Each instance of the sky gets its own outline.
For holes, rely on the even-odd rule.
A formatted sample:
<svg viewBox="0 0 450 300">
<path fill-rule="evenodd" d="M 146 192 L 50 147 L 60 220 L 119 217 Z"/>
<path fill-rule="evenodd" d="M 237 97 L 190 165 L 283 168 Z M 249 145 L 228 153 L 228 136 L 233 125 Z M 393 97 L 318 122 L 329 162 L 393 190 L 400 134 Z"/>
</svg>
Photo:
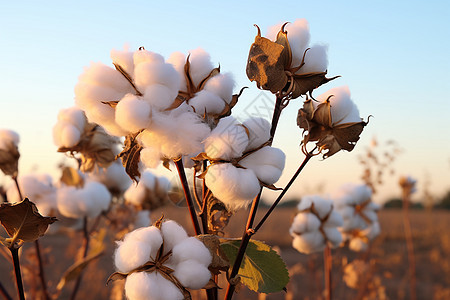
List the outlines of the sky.
<svg viewBox="0 0 450 300">
<path fill-rule="evenodd" d="M 410 175 L 418 180 L 417 200 L 422 199 L 425 186 L 438 198 L 450 189 L 450 105 L 445 91 L 450 78 L 450 1 L 294 1 L 290 2 L 270 1 L 185 1 L 180 3 L 161 1 L 31 1 L 3 1 L 0 5 L 0 127 L 16 131 L 21 137 L 19 148 L 21 152 L 20 173 L 43 172 L 57 176 L 56 166 L 65 156 L 58 153 L 52 139 L 52 131 L 58 111 L 74 105 L 74 87 L 82 71 L 91 61 L 112 64 L 109 57 L 111 49 L 121 49 L 126 45 L 131 49 L 142 47 L 167 57 L 174 51 L 185 52 L 200 47 L 209 52 L 214 63 L 219 64 L 223 72 L 232 72 L 236 81 L 236 93 L 243 86 L 249 86 L 232 113 L 240 119 L 252 114 L 270 118 L 270 104 L 275 96 L 260 90 L 246 78 L 245 69 L 248 52 L 257 32 L 253 24 L 257 24 L 264 32 L 271 25 L 303 18 L 309 21 L 312 43 L 328 44 L 329 76 L 342 75 L 314 92 L 317 96 L 335 86 L 348 85 L 363 118 L 372 116 L 353 152 L 340 152 L 325 160 L 314 156 L 285 198 L 292 198 L 311 193 L 328 193 L 345 183 L 361 183 L 362 168 L 358 160 L 366 151 L 374 137 L 378 140 L 381 152 L 388 149 L 384 144 L 393 139 L 402 151 L 391 166 L 395 173 L 386 177 L 373 200 L 380 202 L 399 195 L 398 178 L 402 175 Z M 286 170 L 277 185 L 283 187 L 304 158 L 299 148 L 302 133 L 296 125 L 297 110 L 302 106 L 302 99 L 292 101 L 283 112 L 274 145 L 282 149 L 287 155 Z M 276 194 L 269 192 L 262 197 L 270 199 Z M 7 180 L 0 177 L 0 183 Z"/>
</svg>

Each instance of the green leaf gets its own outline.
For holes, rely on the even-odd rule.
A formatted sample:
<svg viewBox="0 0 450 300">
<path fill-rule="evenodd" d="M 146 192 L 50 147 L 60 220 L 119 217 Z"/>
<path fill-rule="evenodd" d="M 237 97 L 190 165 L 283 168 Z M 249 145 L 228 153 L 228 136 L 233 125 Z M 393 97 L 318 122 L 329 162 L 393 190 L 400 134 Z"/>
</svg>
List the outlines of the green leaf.
<svg viewBox="0 0 450 300">
<path fill-rule="evenodd" d="M 241 282 L 254 291 L 264 293 L 271 293 L 283 290 L 289 281 L 289 275 L 285 263 L 277 253 L 269 246 L 262 242 L 251 240 L 248 245 L 245 255 L 238 273 L 241 279 Z M 233 265 L 237 255 L 241 242 L 240 238 L 239 240 L 224 240 L 220 245 L 221 249 L 230 261 L 230 265 Z"/>
</svg>

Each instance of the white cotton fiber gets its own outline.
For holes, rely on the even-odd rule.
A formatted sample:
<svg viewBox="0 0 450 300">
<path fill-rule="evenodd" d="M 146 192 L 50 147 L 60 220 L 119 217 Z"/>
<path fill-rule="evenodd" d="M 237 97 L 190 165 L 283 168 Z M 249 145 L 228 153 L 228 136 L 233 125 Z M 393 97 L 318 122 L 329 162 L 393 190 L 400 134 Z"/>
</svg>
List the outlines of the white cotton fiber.
<svg viewBox="0 0 450 300">
<path fill-rule="evenodd" d="M 201 48 L 196 48 L 198 49 L 191 50 L 189 58 L 190 64 L 190 74 L 193 82 L 195 86 L 198 86 L 202 80 L 206 78 L 214 68 L 210 59 L 210 55 L 206 51 Z"/>
<path fill-rule="evenodd" d="M 270 131 L 271 125 L 266 119 L 258 117 L 254 117 L 246 120 L 241 124 L 248 130 L 249 134 L 249 143 L 245 151 L 253 150 L 259 147 L 270 139 Z"/>
<path fill-rule="evenodd" d="M 317 99 L 322 102 L 326 100 L 329 96 L 334 95 L 330 98 L 331 112 L 332 124 L 335 125 L 347 123 L 357 122 L 361 122 L 358 109 L 354 103 L 351 99 L 350 91 L 348 86 L 343 86 L 339 87 L 333 88 L 318 97 Z"/>
<path fill-rule="evenodd" d="M 88 175 L 92 180 L 100 182 L 105 185 L 108 189 L 114 193 L 119 192 L 117 193 L 122 193 L 126 191 L 131 185 L 132 181 L 126 173 L 125 169 L 122 164 L 120 160 L 115 160 L 109 167 L 105 168 L 96 168 L 91 172 Z"/>
<path fill-rule="evenodd" d="M 159 84 L 167 86 L 169 89 L 178 91 L 180 83 L 180 79 L 178 74 L 172 65 L 165 63 L 144 62 L 136 66 L 135 71 L 135 83 L 139 90 L 143 91 L 149 86 L 153 84 Z"/>
<path fill-rule="evenodd" d="M 193 107 L 195 111 L 198 115 L 202 116 L 206 114 L 218 114 L 224 110 L 225 104 L 224 100 L 214 93 L 206 90 L 201 90 L 200 92 L 196 93 L 194 97 L 189 100 L 189 104 Z"/>
<path fill-rule="evenodd" d="M 325 226 L 323 229 L 328 241 L 331 245 L 332 248 L 336 248 L 337 247 L 341 244 L 342 240 L 342 236 L 339 230 L 335 227 L 329 227 Z"/>
<path fill-rule="evenodd" d="M 306 19 L 298 19 L 291 23 L 287 24 L 285 28 L 292 53 L 292 62 L 291 66 L 295 67 L 299 66 L 302 60 L 304 52 L 308 48 L 310 38 L 309 25 Z"/>
<path fill-rule="evenodd" d="M 84 197 L 83 193 L 79 190 L 72 186 L 61 186 L 57 191 L 57 207 L 59 212 L 64 216 L 70 218 L 81 218 L 84 214 L 83 210 L 80 207 L 80 201 L 85 201 L 80 197 Z"/>
<path fill-rule="evenodd" d="M 151 273 L 143 272 L 137 272 L 128 276 L 126 280 L 125 287 L 125 292 L 127 299 L 132 300 L 180 300 L 184 299 L 183 295 L 177 287 L 172 283 L 156 272 Z"/>
<path fill-rule="evenodd" d="M 161 148 L 156 149 L 152 147 L 147 147 L 142 149 L 140 155 L 141 162 L 148 168 L 156 168 L 159 164 L 161 161 L 161 157 L 162 155 L 159 149 Z"/>
<path fill-rule="evenodd" d="M 259 192 L 260 186 L 259 182 L 255 174 L 252 170 L 248 169 L 237 168 L 229 163 L 222 163 L 213 165 L 209 167 L 205 178 L 206 184 L 217 198 L 223 202 L 230 210 L 235 210 L 248 205 Z"/>
<path fill-rule="evenodd" d="M 304 62 L 305 64 L 300 68 L 296 74 L 303 74 L 313 72 L 326 72 L 328 65 L 328 59 L 327 55 L 328 45 L 317 44 L 310 47 L 310 48 L 306 53 Z M 296 66 L 298 65 L 293 65 Z"/>
<path fill-rule="evenodd" d="M 110 57 L 113 63 L 120 65 L 130 76 L 133 76 L 134 69 L 134 65 L 133 52 L 129 51 L 127 50 L 129 49 L 120 50 L 112 49 L 110 53 Z"/>
<path fill-rule="evenodd" d="M 72 107 L 64 109 L 63 109 L 59 111 L 57 118 L 58 122 L 70 124 L 74 126 L 81 132 L 83 131 L 86 124 L 86 119 L 85 115 L 83 111 L 76 107 Z"/>
<path fill-rule="evenodd" d="M 124 243 L 128 243 L 130 241 L 138 241 L 144 243 L 150 247 L 149 257 L 154 259 L 163 242 L 163 238 L 161 234 L 160 230 L 153 226 L 147 227 L 139 228 L 127 234 L 124 238 Z"/>
<path fill-rule="evenodd" d="M 208 138 L 204 142 L 206 154 L 211 158 L 228 160 L 242 156 L 242 154 L 248 145 L 248 136 L 244 127 L 231 115 L 220 120 L 216 128 L 214 128 Z"/>
<path fill-rule="evenodd" d="M 204 85 L 204 90 L 209 91 L 215 94 L 221 98 L 221 99 L 227 103 L 230 103 L 232 99 L 233 90 L 235 83 L 231 73 L 219 73 L 208 80 L 205 86 Z"/>
<path fill-rule="evenodd" d="M 164 221 L 161 226 L 161 230 L 163 238 L 164 238 L 165 252 L 167 252 L 173 249 L 176 244 L 179 243 L 188 238 L 188 236 L 186 232 L 183 227 L 176 222 L 171 220 L 167 220 L 169 221 Z"/>
<path fill-rule="evenodd" d="M 148 210 L 141 210 L 136 213 L 135 218 L 133 225 L 134 228 L 141 228 L 151 226 L 152 222 L 150 216 L 150 211 Z"/>
<path fill-rule="evenodd" d="M 148 244 L 140 241 L 132 240 L 128 240 L 128 241 L 120 243 L 114 254 L 114 260 L 116 268 L 121 272 L 126 273 L 143 265 L 150 260 L 151 246 Z"/>
<path fill-rule="evenodd" d="M 319 231 L 315 231 L 311 232 L 307 232 L 301 235 L 294 237 L 293 242 L 293 247 L 302 253 L 309 254 L 311 253 L 320 251 L 324 249 L 325 245 L 324 241 L 324 237 L 322 235 Z"/>
<path fill-rule="evenodd" d="M 142 49 L 135 51 L 133 54 L 133 59 L 134 65 L 137 65 L 144 62 L 155 63 L 164 63 L 164 57 L 160 54 L 145 50 L 146 49 Z"/>
<path fill-rule="evenodd" d="M 178 264 L 175 270 L 174 275 L 180 282 L 184 287 L 195 289 L 200 289 L 204 287 L 209 281 L 211 277 L 211 273 L 206 266 L 194 260 L 185 260 Z"/>
<path fill-rule="evenodd" d="M 320 220 L 313 214 L 311 213 L 298 213 L 294 218 L 293 222 L 290 228 L 290 234 L 294 236 L 295 235 L 301 234 L 305 232 L 310 232 L 319 230 L 319 228 L 321 224 Z"/>
<path fill-rule="evenodd" d="M 157 183 L 155 187 L 155 191 L 157 196 L 161 198 L 163 198 L 167 196 L 169 189 L 170 191 L 171 185 L 169 179 L 168 179 L 165 177 L 157 177 Z"/>
<path fill-rule="evenodd" d="M 208 266 L 211 262 L 212 258 L 210 252 L 204 245 L 201 241 L 194 237 L 190 237 L 178 243 L 172 248 L 173 254 L 174 262 L 179 263 L 188 260 L 194 260 L 198 263 L 203 264 L 201 265 Z"/>
<path fill-rule="evenodd" d="M 79 76 L 79 82 L 99 87 L 109 88 L 124 95 L 128 93 L 133 92 L 133 88 L 124 76 L 118 71 L 114 67 L 110 67 L 102 63 L 98 63 L 92 62 L 89 67 L 84 69 L 84 73 Z M 103 99 L 103 100 L 99 98 L 98 101 L 107 101 L 110 99 Z"/>
<path fill-rule="evenodd" d="M 343 224 L 343 218 L 340 213 L 339 213 L 335 210 L 333 210 L 333 211 L 329 216 L 325 224 L 326 226 L 341 227 Z"/>
<path fill-rule="evenodd" d="M 167 60 L 167 64 L 168 63 L 172 64 L 179 75 L 180 81 L 179 91 L 187 91 L 185 75 L 185 71 L 184 70 L 186 61 L 186 57 L 183 53 L 179 52 L 173 52 Z"/>
<path fill-rule="evenodd" d="M 70 124 L 64 123 L 57 123 L 53 128 L 53 136 L 55 144 L 59 147 L 65 147 L 69 148 L 74 146 L 78 144 L 80 142 L 81 134 L 80 130 L 76 127 Z"/>
<path fill-rule="evenodd" d="M 161 84 L 154 84 L 147 86 L 144 92 L 143 100 L 147 102 L 155 109 L 162 111 L 170 107 L 173 103 L 178 93 L 178 91 Z"/>
<path fill-rule="evenodd" d="M 285 155 L 282 150 L 268 146 L 266 146 L 240 160 L 239 164 L 244 167 L 253 170 L 258 179 L 264 183 L 271 185 L 275 183 L 280 177 L 284 168 L 285 164 Z"/>
<path fill-rule="evenodd" d="M 132 94 L 128 94 L 117 104 L 116 109 L 115 119 L 117 123 L 121 126 L 124 131 L 128 131 L 134 133 L 140 130 L 145 128 L 149 125 L 150 121 L 151 108 L 149 104 L 136 96 Z"/>
<path fill-rule="evenodd" d="M 17 147 L 19 143 L 20 139 L 18 134 L 15 132 L 11 130 L 5 129 L 0 129 L 0 149 L 3 150 L 8 150 L 9 145 L 12 144 Z"/>
</svg>

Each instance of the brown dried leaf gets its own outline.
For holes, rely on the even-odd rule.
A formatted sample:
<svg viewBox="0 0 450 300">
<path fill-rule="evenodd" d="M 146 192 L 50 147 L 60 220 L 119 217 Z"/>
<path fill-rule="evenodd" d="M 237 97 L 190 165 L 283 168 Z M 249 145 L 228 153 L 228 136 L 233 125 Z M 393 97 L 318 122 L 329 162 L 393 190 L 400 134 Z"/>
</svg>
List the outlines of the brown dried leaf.
<svg viewBox="0 0 450 300">
<path fill-rule="evenodd" d="M 143 148 L 136 140 L 136 138 L 141 131 L 134 134 L 127 135 L 124 144 L 124 148 L 122 152 L 117 156 L 122 159 L 122 163 L 125 168 L 125 170 L 128 175 L 133 181 L 137 182 L 141 175 L 140 170 L 139 172 L 140 153 Z"/>
<path fill-rule="evenodd" d="M 341 76 L 337 76 L 330 78 L 326 78 L 327 71 L 324 72 L 316 72 L 301 74 L 294 74 L 293 77 L 294 81 L 294 85 L 291 97 L 296 98 L 302 95 L 306 95 L 308 92 L 310 96 L 313 90 L 326 83 Z"/>
<path fill-rule="evenodd" d="M 208 227 L 211 233 L 216 234 L 223 233 L 224 228 L 227 226 L 232 215 L 232 213 L 228 211 L 225 205 L 221 201 L 214 197 L 208 201 L 207 206 L 207 211 Z"/>
<path fill-rule="evenodd" d="M 62 174 L 60 180 L 61 182 L 68 186 L 74 186 L 78 188 L 80 188 L 84 186 L 84 179 L 81 175 L 78 170 L 67 166 L 62 168 Z"/>
<path fill-rule="evenodd" d="M 25 198 L 24 200 L 16 204 L 4 203 L 0 205 L 0 221 L 10 237 L 12 238 L 11 245 L 13 245 L 15 241 L 20 240 L 27 242 L 35 241 L 40 237 L 44 235 L 49 225 L 58 220 L 54 217 L 44 217 L 40 215 L 34 203 L 30 202 L 28 198 Z"/>
<path fill-rule="evenodd" d="M 206 235 L 199 235 L 195 237 L 200 240 L 209 250 L 212 256 L 212 261 L 210 265 L 209 264 L 209 269 L 213 274 L 218 275 L 222 271 L 226 271 L 230 268 L 230 264 L 225 254 L 223 254 L 220 248 L 220 242 L 219 237 L 215 235 L 208 234 Z"/>
<path fill-rule="evenodd" d="M 116 108 L 116 107 L 119 102 L 120 101 L 102 101 L 102 103 L 108 105 L 112 108 Z"/>
</svg>

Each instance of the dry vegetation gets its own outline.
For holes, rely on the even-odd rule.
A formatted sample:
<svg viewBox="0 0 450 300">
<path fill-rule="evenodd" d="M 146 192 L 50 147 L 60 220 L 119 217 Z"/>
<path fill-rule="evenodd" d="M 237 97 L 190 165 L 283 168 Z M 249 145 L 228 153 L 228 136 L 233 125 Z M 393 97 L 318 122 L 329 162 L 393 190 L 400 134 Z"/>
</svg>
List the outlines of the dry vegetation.
<svg viewBox="0 0 450 300">
<path fill-rule="evenodd" d="M 391 299 L 409 299 L 408 266 L 401 214 L 401 210 L 382 210 L 379 215 L 382 233 L 373 243 L 369 253 L 355 253 L 343 248 L 333 250 L 333 282 L 335 299 L 363 299 L 371 293 L 371 299 Z M 450 231 L 450 211 L 414 211 L 410 212 L 416 257 L 417 279 L 417 299 L 450 299 Z M 290 246 L 291 240 L 288 230 L 295 212 L 293 208 L 279 208 L 270 218 L 270 222 L 253 238 L 264 241 L 273 246 L 277 246 L 291 273 L 291 281 L 288 286 L 288 293 L 279 293 L 259 296 L 245 288 L 241 289 L 235 299 L 320 299 L 323 288 L 323 271 L 321 254 L 307 255 L 300 254 Z M 81 244 L 81 234 L 72 231 L 68 233 L 47 235 L 40 240 L 44 254 L 45 271 L 50 284 L 49 289 L 53 291 L 61 275 L 72 263 Z M 107 276 L 113 272 L 113 263 L 111 258 L 114 244 L 115 236 L 107 236 L 105 242 L 107 249 L 102 257 L 90 265 L 85 272 L 78 299 L 122 299 L 120 282 L 105 287 Z M 22 252 L 22 256 L 25 285 L 28 290 L 27 299 L 40 299 L 36 291 L 39 286 L 38 277 L 33 275 L 36 269 L 34 255 L 34 248 L 26 244 Z M 360 279 L 358 290 L 348 289 L 343 280 L 343 266 L 357 258 L 370 263 L 370 267 Z M 0 258 L 0 281 L 9 290 L 11 295 L 15 294 L 11 264 L 9 259 L 9 252 L 3 246 Z M 237 237 L 241 235 L 241 231 L 246 218 L 245 211 L 234 216 L 227 229 L 230 236 Z M 190 228 L 190 222 L 184 208 L 165 208 L 164 212 L 166 216 L 179 222 Z M 66 299 L 73 285 L 69 284 L 58 299 Z M 153 213 L 153 219 L 158 219 L 163 211 L 159 210 Z M 194 299 L 201 299 L 205 293 L 193 293 Z M 118 291 L 114 298 L 114 290 Z M 261 208 L 260 215 L 265 211 Z"/>
</svg>

